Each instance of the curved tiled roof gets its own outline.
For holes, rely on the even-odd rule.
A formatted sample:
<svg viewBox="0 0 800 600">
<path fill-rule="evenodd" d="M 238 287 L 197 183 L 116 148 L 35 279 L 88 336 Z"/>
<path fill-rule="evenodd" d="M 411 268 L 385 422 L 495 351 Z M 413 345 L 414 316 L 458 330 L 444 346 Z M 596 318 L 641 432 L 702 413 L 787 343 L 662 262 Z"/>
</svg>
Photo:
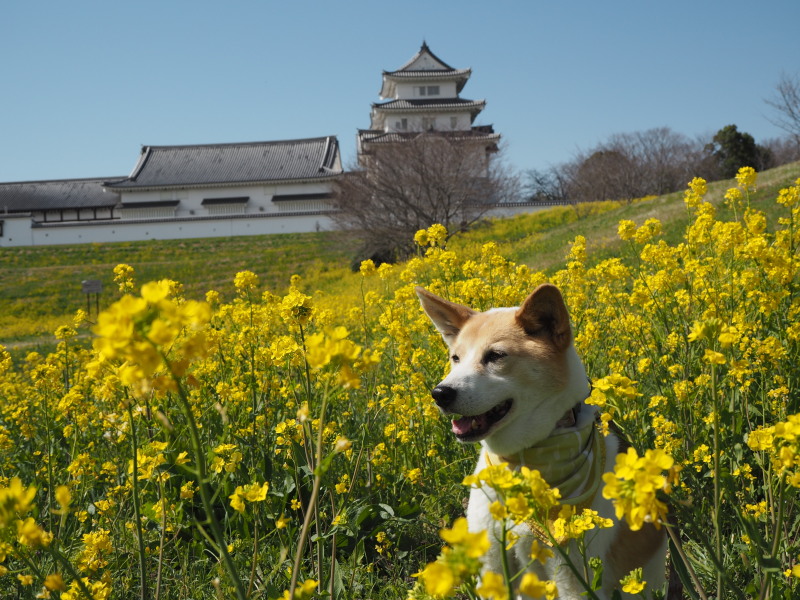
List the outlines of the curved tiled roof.
<svg viewBox="0 0 800 600">
<path fill-rule="evenodd" d="M 402 70 L 390 72 L 384 71 L 381 90 L 379 94 L 383 98 L 395 97 L 396 93 L 396 84 L 399 80 L 405 83 L 412 83 L 420 81 L 431 82 L 435 82 L 455 81 L 456 85 L 456 92 L 459 93 L 463 90 L 471 75 L 471 69 L 450 70 L 450 71 L 430 69 L 423 70 Z"/>
<path fill-rule="evenodd" d="M 426 42 L 423 41 L 421 48 L 415 55 L 396 71 L 389 73 L 397 73 L 397 72 L 409 70 L 411 66 L 416 61 L 426 53 L 430 58 L 441 66 L 439 72 L 446 71 L 454 71 L 455 69 L 443 61 L 431 51 Z"/>
<path fill-rule="evenodd" d="M 426 79 L 435 78 L 441 80 L 446 80 L 463 77 L 468 78 L 471 74 L 471 68 L 447 71 L 437 70 L 420 70 L 390 71 L 384 71 L 383 75 L 388 77 L 407 80 L 408 79 Z"/>
<path fill-rule="evenodd" d="M 335 136 L 280 141 L 222 144 L 169 146 L 143 146 L 138 163 L 129 177 L 121 181 L 108 183 L 105 187 L 116 190 L 176 187 L 200 187 L 210 185 L 223 185 L 326 178 L 340 174 L 342 170 L 338 142 Z"/>
<path fill-rule="evenodd" d="M 26 212 L 46 210 L 62 210 L 80 208 L 106 208 L 115 206 L 119 201 L 118 194 L 103 191 L 103 183 L 114 178 L 88 178 L 84 179 L 56 180 L 0 183 L 0 213 L 7 212 Z"/>
<path fill-rule="evenodd" d="M 396 90 L 394 82 L 398 80 L 408 81 L 417 79 L 426 80 L 456 81 L 457 93 L 462 90 L 471 75 L 471 69 L 455 69 L 443 61 L 431 51 L 424 40 L 421 48 L 413 57 L 397 70 L 391 71 L 383 71 L 383 82 L 380 94 L 382 98 L 394 97 Z"/>
<path fill-rule="evenodd" d="M 417 110 L 421 111 L 463 109 L 472 109 L 480 112 L 485 106 L 485 100 L 470 100 L 458 98 L 441 98 L 439 99 L 399 99 L 386 102 L 373 104 L 373 109 L 380 110 L 400 110 L 402 111 Z"/>
<path fill-rule="evenodd" d="M 379 143 L 396 143 L 408 141 L 421 135 L 434 135 L 461 141 L 462 140 L 483 141 L 497 144 L 501 138 L 500 134 L 495 133 L 492 125 L 474 127 L 469 130 L 457 131 L 411 132 L 401 132 L 397 131 L 387 132 L 380 130 L 359 130 L 358 135 L 358 140 L 360 145 Z"/>
</svg>

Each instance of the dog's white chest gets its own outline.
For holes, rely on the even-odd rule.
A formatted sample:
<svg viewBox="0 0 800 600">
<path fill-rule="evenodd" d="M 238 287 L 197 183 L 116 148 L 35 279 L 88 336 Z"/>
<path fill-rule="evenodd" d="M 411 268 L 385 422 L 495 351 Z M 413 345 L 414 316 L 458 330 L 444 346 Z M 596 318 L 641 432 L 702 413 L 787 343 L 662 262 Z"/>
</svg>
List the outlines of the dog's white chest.
<svg viewBox="0 0 800 600">
<path fill-rule="evenodd" d="M 581 578 L 591 580 L 591 575 L 579 550 L 577 543 L 573 540 L 562 546 L 553 549 L 553 556 L 544 561 L 531 561 L 530 550 L 534 542 L 545 543 L 540 534 L 534 533 L 533 529 L 525 522 L 512 525 L 506 533 L 505 545 L 503 541 L 502 523 L 493 518 L 490 507 L 499 498 L 495 490 L 488 486 L 472 487 L 467 510 L 467 518 L 470 531 L 476 532 L 487 530 L 491 544 L 484 560 L 483 571 L 503 572 L 503 546 L 508 546 L 511 539 L 517 539 L 507 552 L 507 556 L 512 575 L 524 569 L 535 573 L 540 579 L 555 581 L 559 591 L 559 599 L 584 598 L 586 590 L 574 573 L 573 568 L 580 569 Z M 615 528 L 589 530 L 583 540 L 585 558 L 597 557 L 604 561 L 608 560 L 608 553 L 615 535 Z M 612 504 L 597 492 L 589 507 L 602 517 L 614 520 L 614 512 Z M 475 471 L 479 473 L 487 467 L 486 452 L 482 452 Z M 613 454 L 616 438 L 603 440 L 608 452 Z M 606 598 L 605 594 L 599 590 L 594 593 L 600 598 Z M 567 554 L 570 558 L 570 566 L 561 553 Z"/>
</svg>

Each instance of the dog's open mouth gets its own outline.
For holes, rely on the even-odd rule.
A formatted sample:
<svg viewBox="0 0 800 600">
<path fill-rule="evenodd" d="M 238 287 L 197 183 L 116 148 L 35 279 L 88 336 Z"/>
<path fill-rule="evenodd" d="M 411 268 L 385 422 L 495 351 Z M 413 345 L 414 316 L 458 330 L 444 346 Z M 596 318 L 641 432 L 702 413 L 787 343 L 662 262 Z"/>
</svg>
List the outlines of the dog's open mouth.
<svg viewBox="0 0 800 600">
<path fill-rule="evenodd" d="M 508 413 L 512 404 L 512 400 L 508 399 L 490 410 L 482 414 L 473 416 L 464 416 L 452 420 L 452 431 L 461 442 L 477 441 L 483 438 L 495 424 L 504 418 Z"/>
</svg>

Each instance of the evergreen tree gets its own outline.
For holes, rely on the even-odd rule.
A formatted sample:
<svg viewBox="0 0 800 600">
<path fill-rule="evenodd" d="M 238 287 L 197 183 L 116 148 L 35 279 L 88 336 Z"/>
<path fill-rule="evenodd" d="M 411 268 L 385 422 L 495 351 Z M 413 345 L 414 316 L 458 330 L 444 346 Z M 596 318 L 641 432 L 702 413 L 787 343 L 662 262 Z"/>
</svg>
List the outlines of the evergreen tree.
<svg viewBox="0 0 800 600">
<path fill-rule="evenodd" d="M 748 166 L 761 170 L 768 158 L 769 150 L 757 144 L 752 135 L 738 130 L 737 126 L 732 124 L 724 127 L 717 132 L 707 148 L 711 153 L 717 164 L 722 178 L 733 178 L 741 167 Z"/>
</svg>

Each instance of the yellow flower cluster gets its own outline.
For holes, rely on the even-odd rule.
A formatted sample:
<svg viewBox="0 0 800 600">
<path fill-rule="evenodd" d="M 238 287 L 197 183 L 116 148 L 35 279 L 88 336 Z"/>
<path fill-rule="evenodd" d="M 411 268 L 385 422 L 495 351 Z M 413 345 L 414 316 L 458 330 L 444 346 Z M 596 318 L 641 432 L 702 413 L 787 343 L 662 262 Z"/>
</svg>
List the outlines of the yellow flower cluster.
<svg viewBox="0 0 800 600">
<path fill-rule="evenodd" d="M 614 473 L 604 473 L 603 478 L 605 485 L 602 491 L 603 497 L 613 501 L 617 518 L 626 520 L 632 530 L 637 531 L 647 522 L 659 527 L 666 521 L 667 505 L 657 497 L 658 492 L 669 490 L 667 475 L 663 474 L 674 466 L 674 460 L 661 449 L 647 450 L 643 457 L 639 457 L 634 448 L 628 448 L 626 453 L 617 455 Z"/>
<path fill-rule="evenodd" d="M 94 331 L 97 335 L 94 346 L 98 354 L 105 359 L 125 361 L 119 371 L 120 382 L 127 385 L 141 387 L 142 382 L 151 379 L 156 371 L 167 359 L 167 352 L 181 357 L 167 362 L 170 370 L 177 375 L 182 375 L 192 360 L 206 355 L 210 347 L 209 340 L 204 328 L 211 318 L 210 307 L 205 302 L 187 301 L 169 297 L 173 290 L 173 282 L 163 280 L 145 284 L 141 289 L 141 297 L 126 295 L 100 314 Z"/>
<path fill-rule="evenodd" d="M 250 502 L 262 502 L 266 500 L 268 489 L 268 483 L 261 484 L 254 483 L 243 486 L 237 486 L 235 492 L 229 496 L 231 507 L 240 513 L 245 513 L 245 501 Z"/>
<path fill-rule="evenodd" d="M 459 518 L 453 524 L 452 528 L 440 530 L 440 536 L 448 545 L 443 548 L 442 553 L 437 561 L 430 563 L 417 575 L 422 581 L 426 592 L 435 598 L 442 598 L 450 596 L 458 586 L 469 577 L 477 572 L 480 566 L 480 558 L 489 548 L 488 532 L 470 533 L 465 518 Z"/>
<path fill-rule="evenodd" d="M 558 490 L 550 487 L 537 470 L 532 470 L 524 466 L 517 470 L 511 470 L 506 462 L 495 465 L 490 465 L 479 472 L 468 476 L 463 481 L 463 485 L 479 487 L 486 486 L 493 489 L 501 499 L 493 507 L 493 516 L 499 520 L 508 518 L 517 523 L 532 520 L 542 523 L 546 521 L 551 510 L 559 506 L 560 494 Z"/>
<path fill-rule="evenodd" d="M 751 432 L 747 440 L 748 445 L 752 450 L 761 452 L 765 451 L 769 452 L 772 468 L 793 487 L 800 488 L 800 414 L 788 415 L 786 420 L 767 427 L 761 427 Z"/>
</svg>

